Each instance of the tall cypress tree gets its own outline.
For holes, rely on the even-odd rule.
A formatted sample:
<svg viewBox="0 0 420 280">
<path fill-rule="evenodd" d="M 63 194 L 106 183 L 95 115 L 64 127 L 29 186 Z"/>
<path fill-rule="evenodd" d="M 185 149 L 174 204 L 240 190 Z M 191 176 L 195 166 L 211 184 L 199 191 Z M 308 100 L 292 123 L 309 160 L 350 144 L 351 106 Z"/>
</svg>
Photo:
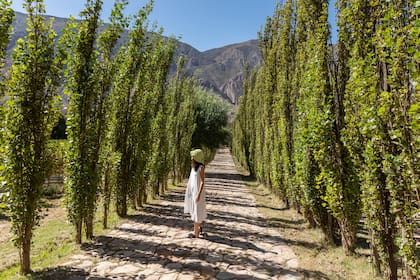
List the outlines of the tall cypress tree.
<svg viewBox="0 0 420 280">
<path fill-rule="evenodd" d="M 19 39 L 13 52 L 12 57 L 13 64 L 7 84 L 7 94 L 10 98 L 6 106 L 7 114 L 5 126 L 6 130 L 6 140 L 8 148 L 7 154 L 6 177 L 7 187 L 10 192 L 10 204 L 12 227 L 14 234 L 14 241 L 19 250 L 21 273 L 25 274 L 30 272 L 30 254 L 33 229 L 39 223 L 41 207 L 40 202 L 42 195 L 42 187 L 47 175 L 50 164 L 50 159 L 47 147 L 47 143 L 57 116 L 57 88 L 59 84 L 60 61 L 55 57 L 54 42 L 56 35 L 52 28 L 52 22 L 47 23 L 43 16 L 45 9 L 42 0 L 35 1 L 25 1 L 24 6 L 28 14 L 27 19 L 27 34 L 25 39 Z"/>
<path fill-rule="evenodd" d="M 275 124 L 277 128 L 274 141 L 275 141 L 274 153 L 277 157 L 274 163 L 279 162 L 278 167 L 273 170 L 277 173 L 277 177 L 281 177 L 282 181 L 279 187 L 283 188 L 284 198 L 287 207 L 291 199 L 295 207 L 299 207 L 298 199 L 294 190 L 294 183 L 295 167 L 293 154 L 294 144 L 294 134 L 296 103 L 296 96 L 293 86 L 293 77 L 296 53 L 295 36 L 296 25 L 295 8 L 293 1 L 289 0 L 284 5 L 281 11 L 280 23 L 283 23 L 279 31 L 278 58 L 278 65 L 277 69 L 278 75 L 277 81 L 278 92 L 276 100 L 276 110 L 277 118 Z"/>
<path fill-rule="evenodd" d="M 4 60 L 6 56 L 6 51 L 10 40 L 10 36 L 12 31 L 12 26 L 11 26 L 14 16 L 14 11 L 10 8 L 11 2 L 6 0 L 1 0 L 0 3 L 0 100 L 4 97 L 5 93 L 4 76 L 4 68 L 5 64 Z M 3 132 L 0 132 L 0 157 L 4 158 L 4 146 Z M 0 195 L 0 210 L 1 212 L 6 205 L 7 195 Z M 4 181 L 4 169 L 3 160 L 0 163 L 0 181 Z M 3 106 L 0 106 L 0 123 L 3 123 L 4 114 L 4 110 Z"/>
<path fill-rule="evenodd" d="M 85 10 L 81 12 L 82 20 L 77 27 L 78 32 L 74 42 L 69 42 L 70 47 L 68 62 L 67 86 L 66 90 L 70 97 L 67 120 L 69 139 L 68 159 L 66 185 L 66 201 L 69 217 L 76 229 L 76 242 L 81 244 L 82 236 L 82 228 L 85 223 L 86 238 L 93 238 L 93 218 L 96 206 L 96 201 L 99 182 L 99 176 L 97 163 L 99 150 L 97 132 L 98 116 L 101 112 L 96 112 L 99 98 L 98 67 L 98 61 L 95 46 L 98 30 L 102 5 L 102 0 L 88 0 Z"/>
<path fill-rule="evenodd" d="M 190 153 L 192 136 L 195 130 L 194 117 L 194 105 L 195 101 L 194 94 L 194 85 L 195 81 L 190 77 L 186 76 L 184 69 L 185 57 L 179 57 L 177 64 L 177 71 L 176 76 L 171 79 L 169 94 L 171 94 L 170 124 L 169 125 L 170 145 L 171 149 L 170 154 L 172 165 L 173 183 L 179 183 L 186 176 L 189 169 Z"/>
<path fill-rule="evenodd" d="M 350 156 L 348 149 L 345 145 L 342 138 L 342 131 L 345 126 L 344 120 L 345 112 L 344 103 L 346 86 L 349 76 L 349 69 L 348 65 L 350 37 L 349 36 L 349 28 L 339 16 L 339 24 L 340 28 L 339 39 L 334 56 L 334 46 L 332 46 L 331 61 L 329 65 L 330 77 L 333 88 L 333 97 L 331 100 L 331 110 L 334 114 L 332 139 L 334 143 L 331 153 L 331 158 L 327 159 L 331 163 L 326 166 L 325 178 L 329 184 L 326 195 L 324 199 L 328 202 L 328 206 L 339 222 L 341 234 L 341 243 L 346 254 L 350 254 L 355 253 L 356 243 L 356 235 L 361 215 L 359 211 L 361 206 L 360 197 L 360 181 L 355 167 Z M 344 7 L 339 8 L 344 10 Z"/>
<path fill-rule="evenodd" d="M 12 1 L 4 0 L 0 0 L 0 57 L 0 68 L 2 71 L 0 74 L 0 97 L 4 97 L 3 80 L 4 79 L 3 74 L 4 60 L 6 56 L 6 51 L 10 40 L 12 29 L 11 25 L 14 18 L 14 12 L 10 6 Z"/>
<path fill-rule="evenodd" d="M 123 11 L 129 0 L 116 0 L 109 20 L 110 22 L 102 33 L 97 38 L 98 49 L 100 53 L 98 71 L 97 76 L 99 80 L 99 90 L 100 94 L 98 95 L 95 108 L 96 114 L 95 134 L 97 150 L 94 160 L 97 162 L 101 191 L 103 196 L 103 205 L 104 213 L 103 222 L 104 228 L 106 228 L 110 202 L 114 183 L 116 158 L 112 148 L 111 137 L 111 127 L 114 120 L 112 112 L 112 100 L 111 91 L 113 82 L 115 78 L 121 58 L 118 54 L 122 54 L 117 49 L 117 44 L 124 31 L 128 26 L 128 19 L 123 15 Z"/>
<path fill-rule="evenodd" d="M 121 52 L 122 59 L 118 73 L 117 78 L 114 82 L 112 94 L 113 95 L 115 115 L 116 120 L 113 128 L 113 143 L 114 149 L 119 155 L 120 159 L 117 174 L 116 206 L 118 215 L 123 216 L 127 215 L 127 198 L 132 180 L 132 160 L 134 142 L 130 138 L 133 130 L 132 126 L 134 122 L 132 114 L 135 98 L 133 88 L 140 69 L 143 62 L 142 50 L 145 44 L 146 29 L 145 22 L 148 15 L 152 9 L 152 2 L 151 2 L 138 12 L 135 18 L 135 22 L 133 27 L 129 32 L 127 45 L 126 49 Z"/>
<path fill-rule="evenodd" d="M 351 37 L 350 78 L 347 85 L 345 102 L 346 110 L 346 125 L 344 139 L 348 144 L 356 166 L 360 168 L 363 205 L 367 223 L 370 232 L 372 254 L 377 271 L 384 274 L 387 279 L 398 279 L 398 261 L 395 255 L 398 251 L 403 258 L 407 279 L 414 279 L 418 274 L 418 261 L 415 256 L 415 250 L 413 233 L 414 227 L 414 214 L 418 209 L 418 205 L 414 201 L 418 200 L 418 168 L 412 166 L 415 156 L 418 152 L 418 148 L 415 144 L 415 133 L 411 126 L 411 120 L 416 118 L 416 114 L 410 114 L 410 108 L 416 108 L 415 92 L 412 87 L 411 77 L 415 72 L 410 64 L 413 60 L 413 53 L 416 43 L 410 38 L 410 28 L 415 12 L 413 4 L 408 1 L 397 1 L 390 3 L 386 1 L 375 3 L 360 2 L 355 5 L 348 5 L 342 12 L 349 27 L 353 30 Z M 374 27 L 367 32 L 359 29 L 366 26 Z"/>
<path fill-rule="evenodd" d="M 155 84 L 155 99 L 153 112 L 154 112 L 153 122 L 151 128 L 150 138 L 152 143 L 150 150 L 148 164 L 148 176 L 149 183 L 152 187 L 152 192 L 154 195 L 158 195 L 166 189 L 168 175 L 170 171 L 169 144 L 168 129 L 169 125 L 170 105 L 169 103 L 170 97 L 167 80 L 170 65 L 173 61 L 173 57 L 176 45 L 174 39 L 172 39 L 163 47 L 163 39 L 161 38 L 159 42 L 160 47 L 155 50 L 159 52 L 154 55 L 155 59 L 151 68 L 158 69 L 157 76 L 155 72 L 156 83 Z"/>
</svg>

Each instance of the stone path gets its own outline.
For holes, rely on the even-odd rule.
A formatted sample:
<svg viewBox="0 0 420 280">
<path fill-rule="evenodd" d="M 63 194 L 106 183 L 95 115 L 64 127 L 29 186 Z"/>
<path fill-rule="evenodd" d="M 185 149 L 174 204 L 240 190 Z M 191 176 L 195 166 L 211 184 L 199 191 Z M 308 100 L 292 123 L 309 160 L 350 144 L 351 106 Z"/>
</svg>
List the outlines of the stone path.
<svg viewBox="0 0 420 280">
<path fill-rule="evenodd" d="M 165 196 L 164 200 L 158 204 L 150 204 L 139 214 L 130 217 L 128 222 L 111 231 L 105 236 L 99 236 L 94 244 L 84 245 L 82 254 L 73 256 L 59 267 L 43 273 L 42 279 L 154 279 L 158 280 L 193 279 L 304 279 L 297 271 L 298 263 L 295 253 L 283 242 L 277 231 L 268 228 L 257 210 L 253 196 L 247 191 L 235 169 L 229 150 L 219 150 L 214 161 L 206 169 L 207 204 L 208 218 L 203 227 L 208 237 L 196 239 L 187 237 L 192 230 L 192 223 L 183 213 L 183 190 L 176 190 Z"/>
</svg>

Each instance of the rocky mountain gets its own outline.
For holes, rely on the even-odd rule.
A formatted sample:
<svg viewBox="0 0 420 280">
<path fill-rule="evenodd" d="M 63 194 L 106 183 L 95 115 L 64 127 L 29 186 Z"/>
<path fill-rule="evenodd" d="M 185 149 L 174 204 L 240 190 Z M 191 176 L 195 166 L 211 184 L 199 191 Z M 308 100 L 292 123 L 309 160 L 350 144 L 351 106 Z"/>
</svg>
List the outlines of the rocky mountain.
<svg viewBox="0 0 420 280">
<path fill-rule="evenodd" d="M 242 93 L 243 70 L 246 62 L 248 62 L 251 70 L 255 66 L 260 64 L 262 60 L 258 47 L 258 40 L 250 40 L 250 41 L 234 44 L 202 52 L 183 42 L 179 42 L 177 52 L 174 61 L 177 61 L 177 56 L 182 55 L 186 56 L 186 71 L 196 77 L 204 87 L 211 89 L 233 104 Z M 8 50 L 9 54 L 14 46 L 18 38 L 23 37 L 26 32 L 26 15 L 22 13 L 16 12 L 16 16 L 13 25 L 14 32 Z M 54 22 L 53 26 L 55 31 L 60 34 L 66 22 L 65 18 L 54 17 Z M 173 74 L 175 70 L 175 64 L 170 70 Z M 6 63 L 10 65 L 10 60 Z"/>
<path fill-rule="evenodd" d="M 257 39 L 245 42 L 226 46 L 202 52 L 195 51 L 185 54 L 188 60 L 186 66 L 186 70 L 194 75 L 198 78 L 202 85 L 213 90 L 234 104 L 242 93 L 243 70 L 247 61 L 251 68 L 261 63 L 262 59 L 258 47 Z M 180 48 L 191 47 L 187 45 Z"/>
</svg>

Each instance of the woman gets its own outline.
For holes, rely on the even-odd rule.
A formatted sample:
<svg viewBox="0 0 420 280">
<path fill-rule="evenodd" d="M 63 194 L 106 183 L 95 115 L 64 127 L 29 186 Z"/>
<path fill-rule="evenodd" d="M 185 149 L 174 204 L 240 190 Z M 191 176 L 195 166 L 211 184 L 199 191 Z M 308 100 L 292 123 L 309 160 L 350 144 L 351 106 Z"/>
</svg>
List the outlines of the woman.
<svg viewBox="0 0 420 280">
<path fill-rule="evenodd" d="M 190 234 L 190 237 L 198 238 L 201 230 L 201 224 L 207 216 L 206 209 L 206 202 L 204 184 L 205 177 L 204 154 L 201 149 L 196 149 L 191 152 L 191 171 L 186 189 L 185 195 L 184 208 L 184 213 L 189 213 L 194 224 L 194 234 Z"/>
</svg>

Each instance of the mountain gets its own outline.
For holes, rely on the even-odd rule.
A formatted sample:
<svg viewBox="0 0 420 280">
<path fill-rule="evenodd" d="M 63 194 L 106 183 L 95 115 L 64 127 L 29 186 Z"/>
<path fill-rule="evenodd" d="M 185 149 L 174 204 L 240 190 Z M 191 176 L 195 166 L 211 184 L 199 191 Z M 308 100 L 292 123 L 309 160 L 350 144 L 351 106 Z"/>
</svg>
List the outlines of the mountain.
<svg viewBox="0 0 420 280">
<path fill-rule="evenodd" d="M 250 40 L 250 41 L 234 44 L 202 52 L 183 42 L 179 42 L 177 51 L 174 60 L 176 62 L 179 55 L 184 55 L 186 59 L 185 69 L 189 74 L 193 74 L 205 88 L 211 89 L 224 98 L 232 103 L 236 103 L 237 99 L 242 93 L 243 72 L 246 62 L 248 62 L 251 70 L 254 66 L 261 64 L 262 60 L 259 50 L 257 40 Z M 15 11 L 16 15 L 13 24 L 13 34 L 8 49 L 8 53 L 10 54 L 18 38 L 25 36 L 26 30 L 26 15 Z M 66 18 L 53 17 L 54 21 L 53 27 L 56 33 L 60 34 L 66 23 Z M 175 63 L 171 68 L 171 74 L 175 73 Z M 5 63 L 10 66 L 10 59 Z M 46 17 L 51 19 L 51 16 Z"/>
</svg>

